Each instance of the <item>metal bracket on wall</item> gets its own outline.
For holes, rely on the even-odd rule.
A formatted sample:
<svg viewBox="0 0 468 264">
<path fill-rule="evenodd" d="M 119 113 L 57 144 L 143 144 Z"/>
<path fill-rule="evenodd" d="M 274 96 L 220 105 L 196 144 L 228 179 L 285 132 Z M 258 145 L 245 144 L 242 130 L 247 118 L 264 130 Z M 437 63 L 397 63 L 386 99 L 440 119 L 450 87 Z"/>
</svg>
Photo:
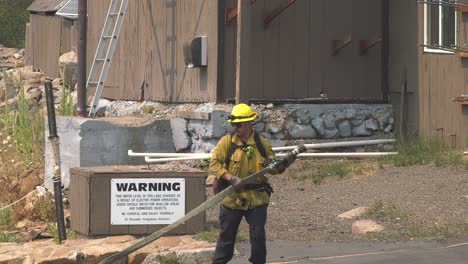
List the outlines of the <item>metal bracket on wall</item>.
<svg viewBox="0 0 468 264">
<path fill-rule="evenodd" d="M 376 45 L 380 43 L 382 43 L 383 39 L 381 34 L 379 35 L 374 37 L 367 40 L 360 40 L 359 43 L 360 50 L 359 55 L 361 56 L 365 55 L 368 50 Z"/>
<path fill-rule="evenodd" d="M 238 13 L 237 7 L 233 7 L 235 8 L 225 8 L 225 25 L 229 24 L 237 17 Z M 257 1 L 255 0 L 251 0 L 250 3 L 252 5 Z"/>
<path fill-rule="evenodd" d="M 289 7 L 297 1 L 295 0 L 285 0 L 275 8 L 264 20 L 264 28 L 266 29 L 273 20 L 284 11 Z"/>
<path fill-rule="evenodd" d="M 331 54 L 333 56 L 337 55 L 341 50 L 347 46 L 352 43 L 352 34 L 350 33 L 348 33 L 343 40 L 332 40 L 331 49 L 332 49 Z"/>
</svg>

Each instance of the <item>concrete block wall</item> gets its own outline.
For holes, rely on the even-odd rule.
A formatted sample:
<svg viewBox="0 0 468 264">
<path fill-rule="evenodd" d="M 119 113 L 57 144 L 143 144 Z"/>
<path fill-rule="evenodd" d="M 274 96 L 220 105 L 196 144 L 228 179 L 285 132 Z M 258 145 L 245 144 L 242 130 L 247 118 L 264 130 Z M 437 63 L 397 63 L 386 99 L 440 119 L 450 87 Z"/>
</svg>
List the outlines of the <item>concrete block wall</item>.
<svg viewBox="0 0 468 264">
<path fill-rule="evenodd" d="M 142 126 L 128 125 L 120 125 L 107 121 L 96 119 L 89 119 L 77 117 L 57 117 L 57 131 L 60 138 L 60 150 L 62 181 L 63 185 L 68 188 L 70 180 L 69 169 L 73 167 L 82 167 L 116 165 L 132 165 L 145 164 L 144 159 L 140 157 L 128 157 L 128 149 L 140 152 L 175 152 L 174 144 L 172 141 L 172 129 L 168 120 L 159 120 Z M 53 184 L 49 179 L 52 178 L 50 164 L 50 145 L 48 141 L 48 130 L 46 130 L 45 165 L 45 180 L 47 188 L 52 188 Z"/>
</svg>

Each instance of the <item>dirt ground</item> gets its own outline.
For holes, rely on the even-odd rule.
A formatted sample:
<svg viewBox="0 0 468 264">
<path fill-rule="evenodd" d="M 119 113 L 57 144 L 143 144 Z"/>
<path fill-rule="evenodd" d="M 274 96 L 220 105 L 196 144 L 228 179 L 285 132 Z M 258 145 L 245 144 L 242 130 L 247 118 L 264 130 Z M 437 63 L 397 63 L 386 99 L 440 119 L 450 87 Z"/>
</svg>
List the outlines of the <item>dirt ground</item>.
<svg viewBox="0 0 468 264">
<path fill-rule="evenodd" d="M 389 219 L 385 217 L 376 220 L 388 230 L 400 230 L 392 238 L 401 239 L 428 238 L 435 234 L 440 234 L 444 237 L 457 235 L 468 236 L 468 170 L 461 168 L 440 168 L 430 165 L 394 168 L 396 167 L 383 168 L 365 175 L 357 175 L 343 179 L 329 179 L 317 186 L 310 180 L 298 180 L 293 177 L 298 170 L 307 166 L 300 166 L 300 162 L 313 162 L 311 161 L 298 161 L 290 169 L 281 175 L 269 176 L 274 189 L 269 208 L 267 230 L 267 239 L 314 241 L 318 240 L 333 241 L 365 240 L 371 238 L 364 236 L 356 236 L 351 233 L 351 225 L 356 220 L 341 220 L 337 218 L 339 214 L 360 206 L 367 206 L 375 209 L 377 203 L 393 209 L 391 216 L 395 219 Z M 207 213 L 208 224 L 217 227 L 218 207 L 214 206 Z M 248 237 L 248 227 L 244 219 L 241 225 L 241 233 Z M 207 195 L 212 196 L 211 188 L 207 188 Z"/>
</svg>

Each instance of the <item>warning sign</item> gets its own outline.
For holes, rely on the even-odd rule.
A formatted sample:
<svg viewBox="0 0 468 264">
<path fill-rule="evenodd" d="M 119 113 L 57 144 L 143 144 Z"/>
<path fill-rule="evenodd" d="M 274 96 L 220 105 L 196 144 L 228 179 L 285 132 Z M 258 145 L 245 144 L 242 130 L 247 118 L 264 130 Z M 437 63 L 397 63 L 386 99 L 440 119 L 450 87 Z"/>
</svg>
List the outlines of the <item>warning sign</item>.
<svg viewBox="0 0 468 264">
<path fill-rule="evenodd" d="M 111 179 L 111 225 L 144 225 L 171 224 L 185 215 L 185 179 L 181 178 L 131 178 L 127 179 Z"/>
</svg>

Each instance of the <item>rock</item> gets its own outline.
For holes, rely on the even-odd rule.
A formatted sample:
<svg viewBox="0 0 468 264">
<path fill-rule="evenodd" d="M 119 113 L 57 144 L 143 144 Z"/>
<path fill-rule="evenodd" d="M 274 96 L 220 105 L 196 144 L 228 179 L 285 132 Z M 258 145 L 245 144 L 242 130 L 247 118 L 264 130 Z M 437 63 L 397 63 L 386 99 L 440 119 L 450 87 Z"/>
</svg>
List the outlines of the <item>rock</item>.
<svg viewBox="0 0 468 264">
<path fill-rule="evenodd" d="M 372 132 L 367 129 L 365 124 L 364 122 L 360 125 L 358 126 L 353 128 L 352 131 L 352 135 L 355 136 L 368 136 L 372 135 Z"/>
<path fill-rule="evenodd" d="M 393 128 L 393 126 L 394 125 L 390 124 L 384 129 L 384 133 L 388 133 L 387 134 L 392 132 Z"/>
<path fill-rule="evenodd" d="M 253 125 L 253 129 L 257 132 L 259 132 L 259 133 L 264 131 L 265 127 L 265 123 L 261 122 L 258 122 Z"/>
<path fill-rule="evenodd" d="M 343 137 L 350 137 L 352 135 L 352 131 L 351 124 L 348 120 L 344 120 L 339 123 L 337 127 L 340 133 L 340 136 Z"/>
<path fill-rule="evenodd" d="M 276 124 L 268 123 L 266 126 L 266 131 L 273 134 L 280 132 L 281 130 Z"/>
<path fill-rule="evenodd" d="M 381 232 L 384 228 L 384 227 L 371 220 L 359 220 L 361 221 L 357 221 L 352 224 L 352 233 L 355 234 L 363 234 L 371 232 Z"/>
<path fill-rule="evenodd" d="M 365 126 L 365 128 L 371 131 L 377 131 L 379 130 L 379 126 L 378 122 L 374 119 L 369 119 L 364 122 Z"/>
<path fill-rule="evenodd" d="M 179 151 L 184 150 L 190 147 L 191 143 L 192 143 L 187 131 L 187 120 L 186 120 L 182 118 L 174 118 L 170 120 L 170 121 L 172 132 L 172 137 L 176 151 Z"/>
<path fill-rule="evenodd" d="M 273 107 L 274 107 L 272 103 L 270 103 L 266 105 L 266 109 L 273 109 Z"/>
<path fill-rule="evenodd" d="M 362 123 L 363 125 L 364 120 L 363 118 L 359 116 L 355 116 L 354 118 L 350 119 L 350 123 L 351 121 L 352 126 L 356 127 L 361 125 Z"/>
<path fill-rule="evenodd" d="M 326 129 L 332 130 L 333 129 L 336 127 L 336 120 L 334 115 L 332 114 L 327 114 L 322 117 L 325 128 Z"/>
<path fill-rule="evenodd" d="M 295 124 L 288 130 L 289 136 L 293 139 L 309 139 L 316 138 L 317 136 L 317 132 L 311 126 Z"/>
<path fill-rule="evenodd" d="M 301 109 L 296 111 L 297 121 L 299 124 L 303 125 L 307 125 L 310 121 L 309 111 L 306 109 Z"/>
<path fill-rule="evenodd" d="M 270 133 L 266 132 L 260 132 L 260 134 L 259 132 L 260 136 L 264 137 L 266 139 L 271 139 L 272 137 Z"/>
<path fill-rule="evenodd" d="M 96 109 L 96 116 L 104 116 L 105 113 L 107 108 L 110 107 L 111 103 L 112 102 L 106 99 L 100 98 L 102 99 L 99 99 L 98 105 Z"/>
<path fill-rule="evenodd" d="M 356 110 L 354 109 L 346 109 L 344 114 L 344 118 L 349 119 L 347 120 L 352 119 L 356 116 Z"/>
<path fill-rule="evenodd" d="M 42 99 L 43 95 L 41 89 L 38 87 L 30 89 L 27 93 L 27 95 L 26 97 L 35 101 L 38 102 Z"/>
<path fill-rule="evenodd" d="M 316 118 L 311 121 L 312 126 L 316 131 L 319 135 L 323 137 L 325 134 L 325 129 L 324 122 L 322 118 Z"/>
<path fill-rule="evenodd" d="M 334 129 L 326 129 L 325 131 L 324 138 L 329 139 L 336 138 L 340 135 L 340 131 L 336 128 L 332 128 Z"/>
<path fill-rule="evenodd" d="M 35 223 L 27 219 L 25 219 L 17 223 L 16 227 L 17 229 L 21 229 L 34 226 Z"/>
<path fill-rule="evenodd" d="M 13 56 L 15 59 L 20 59 L 22 56 L 20 54 L 16 53 L 14 53 Z"/>
<path fill-rule="evenodd" d="M 30 230 L 26 231 L 20 232 L 15 236 L 17 236 L 17 240 L 21 242 L 28 242 L 34 240 L 41 232 L 37 230 Z"/>
<path fill-rule="evenodd" d="M 284 133 L 280 132 L 279 132 L 277 133 L 276 133 L 272 135 L 274 139 L 281 140 L 285 139 L 285 137 Z"/>
<path fill-rule="evenodd" d="M 71 51 L 60 56 L 59 61 L 59 67 L 60 77 L 62 78 L 64 86 L 73 88 L 77 82 L 77 64 L 78 66 L 77 54 L 73 51 Z"/>
<path fill-rule="evenodd" d="M 358 217 L 366 212 L 370 208 L 366 207 L 357 207 L 357 208 L 350 210 L 338 215 L 337 217 L 340 219 L 352 219 Z"/>
</svg>

